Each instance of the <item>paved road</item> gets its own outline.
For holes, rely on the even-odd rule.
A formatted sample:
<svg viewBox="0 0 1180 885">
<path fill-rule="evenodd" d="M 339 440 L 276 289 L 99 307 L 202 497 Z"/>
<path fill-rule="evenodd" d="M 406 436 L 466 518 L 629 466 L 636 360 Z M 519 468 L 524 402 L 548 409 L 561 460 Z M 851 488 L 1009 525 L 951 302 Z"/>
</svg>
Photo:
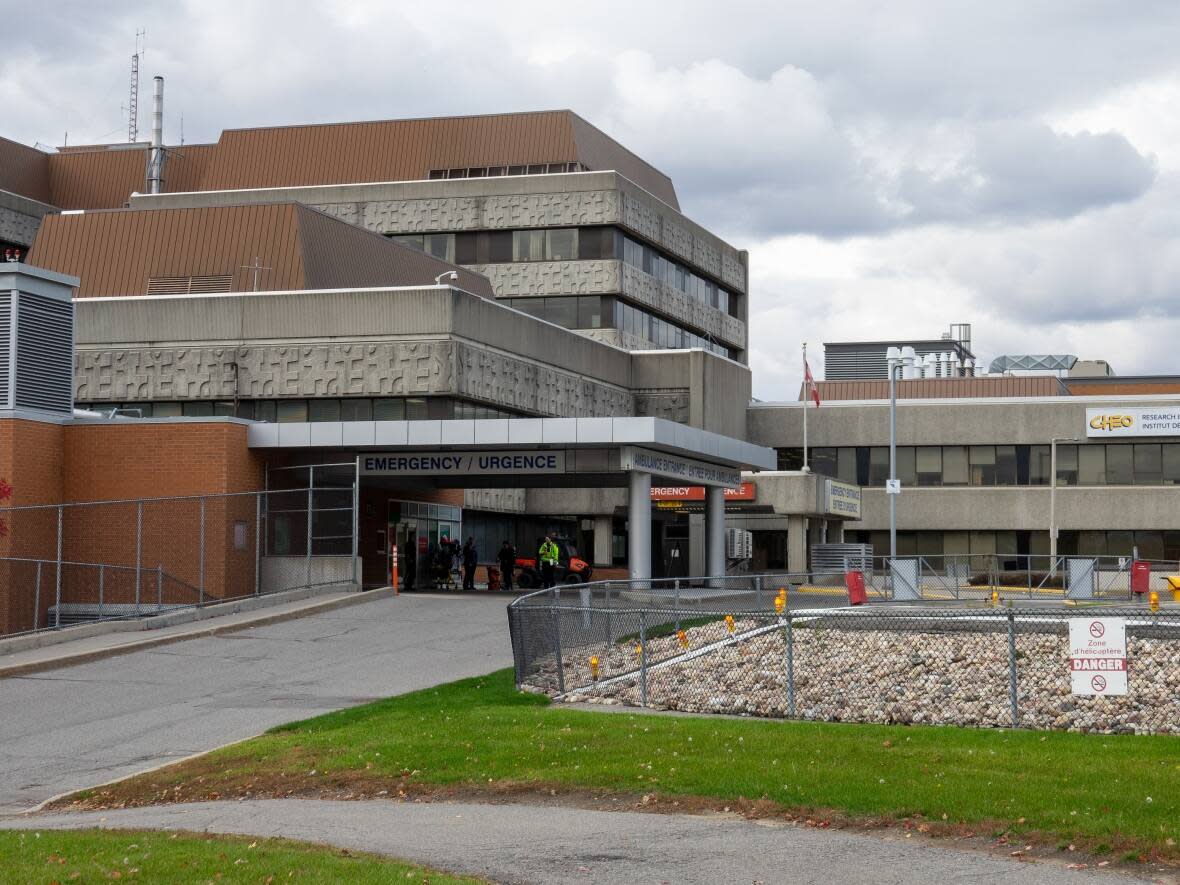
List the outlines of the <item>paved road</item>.
<svg viewBox="0 0 1180 885">
<path fill-rule="evenodd" d="M 679 885 L 726 883 L 899 883 L 1017 883 L 1039 885 L 1077 885 L 1130 878 L 1115 874 L 1068 870 L 1058 865 L 1022 862 L 924 841 L 754 823 L 730 818 L 597 811 L 520 805 L 410 804 L 300 800 L 248 800 L 33 817 L 0 822 L 0 827 L 47 828 L 157 828 L 288 837 L 395 856 L 509 883 L 675 883 Z"/>
<path fill-rule="evenodd" d="M 512 661 L 505 610 L 508 598 L 405 595 L 234 633 L 195 639 L 52 671 L 0 679 L 0 809 L 0 813 L 26 809 L 60 793 L 101 783 L 257 734 L 274 725 L 510 665 Z"/>
</svg>

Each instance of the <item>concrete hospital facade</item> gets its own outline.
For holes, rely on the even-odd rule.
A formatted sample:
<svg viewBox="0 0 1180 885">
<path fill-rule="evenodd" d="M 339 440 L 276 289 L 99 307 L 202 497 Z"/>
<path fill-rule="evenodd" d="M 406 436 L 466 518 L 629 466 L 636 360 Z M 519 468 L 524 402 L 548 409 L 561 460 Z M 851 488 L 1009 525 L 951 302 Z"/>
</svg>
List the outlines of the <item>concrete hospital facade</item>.
<svg viewBox="0 0 1180 885">
<path fill-rule="evenodd" d="M 226 131 L 215 144 L 168 148 L 159 193 L 146 193 L 147 145 L 73 148 L 52 155 L 0 140 L 0 248 L 20 250 L 11 287 L 63 286 L 73 295 L 73 402 L 59 411 L 11 407 L 11 421 L 53 423 L 64 439 L 127 435 L 220 427 L 226 459 L 249 466 L 194 481 L 219 491 L 307 483 L 317 474 L 344 482 L 359 453 L 393 444 L 433 451 L 465 451 L 507 443 L 512 434 L 542 450 L 568 446 L 570 465 L 607 459 L 575 482 L 516 485 L 470 479 L 445 489 L 436 482 L 369 477 L 361 479 L 358 550 L 367 584 L 383 581 L 389 541 L 460 531 L 475 535 L 486 560 L 505 537 L 526 548 L 545 530 L 567 533 L 600 566 L 628 563 L 636 494 L 651 508 L 650 567 L 655 575 L 701 574 L 716 558 L 718 507 L 728 511 L 728 524 L 755 532 L 754 568 L 804 570 L 810 544 L 852 540 L 882 547 L 881 447 L 887 444 L 888 409 L 879 390 L 843 397 L 831 383 L 809 424 L 813 474 L 801 474 L 801 403 L 752 403 L 748 355 L 749 257 L 683 214 L 669 177 L 569 111 Z M 1003 379 L 946 379 L 903 392 L 898 420 L 904 493 L 898 510 L 905 551 L 1040 552 L 1048 520 L 1041 454 L 1051 436 L 1078 437 L 1076 481 L 1058 493 L 1063 545 L 1119 552 L 1128 539 L 1180 559 L 1180 489 L 1174 468 L 1179 437 L 1135 441 L 1158 452 L 1131 448 L 1133 479 L 1121 485 L 1124 452 L 1103 448 L 1102 486 L 1092 486 L 1095 442 L 1086 438 L 1086 408 L 1180 403 L 1180 386 L 1167 379 L 1082 391 L 1059 383 L 999 394 Z M 656 475 L 651 493 L 622 480 L 618 459 L 628 440 L 750 472 L 741 491 L 684 499 L 681 483 Z M 18 504 L 114 493 L 68 476 L 45 491 L 11 463 Z M 72 417 L 73 406 L 116 417 Z M 981 384 L 948 399 L 952 385 Z M 668 427 L 686 428 L 680 447 Z"/>
</svg>

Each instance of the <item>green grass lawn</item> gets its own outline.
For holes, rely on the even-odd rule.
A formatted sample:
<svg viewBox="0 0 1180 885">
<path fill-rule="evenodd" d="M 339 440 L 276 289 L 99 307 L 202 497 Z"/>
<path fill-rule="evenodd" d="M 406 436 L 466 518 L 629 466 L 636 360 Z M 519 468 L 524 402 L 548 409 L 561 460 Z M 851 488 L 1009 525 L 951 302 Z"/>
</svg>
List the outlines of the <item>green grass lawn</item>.
<svg viewBox="0 0 1180 885">
<path fill-rule="evenodd" d="M 393 881 L 455 885 L 474 885 L 484 880 L 446 874 L 374 856 L 277 839 L 258 839 L 131 831 L 44 831 L 0 832 L 0 883 L 90 883 L 117 880 L 145 882 L 292 883 L 307 882 L 389 883 Z"/>
<path fill-rule="evenodd" d="M 983 835 L 1004 830 L 1106 851 L 1128 849 L 1161 857 L 1180 858 L 1180 739 L 1160 736 L 1105 736 L 941 727 L 877 726 L 595 712 L 549 706 L 545 697 L 515 692 L 510 671 L 502 671 L 281 727 L 263 736 L 91 794 L 82 794 L 83 804 L 160 801 L 345 789 L 365 796 L 428 784 L 492 790 L 511 784 L 662 796 L 703 797 L 723 801 L 768 800 L 788 812 L 828 811 L 852 817 L 892 819 L 920 815 L 935 826 L 964 824 Z"/>
</svg>

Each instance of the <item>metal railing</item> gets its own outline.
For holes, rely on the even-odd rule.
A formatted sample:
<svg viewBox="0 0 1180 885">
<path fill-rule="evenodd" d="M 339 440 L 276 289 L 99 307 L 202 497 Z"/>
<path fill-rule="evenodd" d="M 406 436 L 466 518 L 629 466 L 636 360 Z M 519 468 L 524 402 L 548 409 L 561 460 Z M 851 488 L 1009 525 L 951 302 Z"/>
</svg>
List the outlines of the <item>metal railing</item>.
<svg viewBox="0 0 1180 885">
<path fill-rule="evenodd" d="M 195 607 L 286 590 L 331 585 L 358 586 L 354 488 L 320 487 L 217 495 L 119 500 L 1 508 L 0 517 L 7 530 L 0 543 L 0 636 L 56 628 L 81 621 L 147 616 L 182 607 Z"/>
<path fill-rule="evenodd" d="M 567 595 L 533 596 L 508 607 L 518 685 L 573 703 L 638 706 L 670 710 L 826 721 L 944 724 L 1111 732 L 1180 733 L 1180 610 L 1151 611 L 1148 606 L 1084 609 L 869 606 L 861 608 L 785 609 L 782 614 L 717 606 L 711 609 L 577 604 Z M 1068 618 L 1114 616 L 1126 618 L 1129 688 L 1126 696 L 1096 697 L 1070 694 Z"/>
</svg>

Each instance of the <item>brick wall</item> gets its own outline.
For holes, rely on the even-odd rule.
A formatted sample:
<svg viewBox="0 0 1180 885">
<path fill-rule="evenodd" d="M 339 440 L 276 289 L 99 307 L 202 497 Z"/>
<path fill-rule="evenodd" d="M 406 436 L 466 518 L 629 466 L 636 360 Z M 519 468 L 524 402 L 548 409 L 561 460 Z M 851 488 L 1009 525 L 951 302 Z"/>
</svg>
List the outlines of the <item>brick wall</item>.
<svg viewBox="0 0 1180 885">
<path fill-rule="evenodd" d="M 63 492 L 64 428 L 59 424 L 17 419 L 1 419 L 0 424 L 0 476 L 14 487 L 13 497 L 2 506 L 16 506 L 61 501 Z M 36 577 L 36 565 L 0 560 L 0 632 L 13 632 L 32 628 Z M 56 515 L 50 511 L 27 511 L 5 515 L 7 535 L 0 539 L 0 556 L 41 558 L 46 551 L 56 552 Z M 52 576 L 43 573 L 42 580 L 47 587 Z M 43 594 L 42 610 L 48 605 Z"/>
<path fill-rule="evenodd" d="M 263 485 L 263 460 L 247 448 L 246 426 L 224 422 L 84 424 L 59 425 L 15 419 L 0 419 L 0 475 L 15 486 L 13 504 L 51 504 L 258 491 Z M 102 588 L 104 602 L 154 601 L 159 588 L 166 601 L 187 601 L 201 581 L 200 502 L 191 500 L 144 504 L 138 589 L 135 575 L 137 507 L 133 504 L 112 503 L 63 509 L 63 561 L 104 564 Z M 252 496 L 207 502 L 205 511 L 204 582 L 207 597 L 236 596 L 254 591 L 255 500 Z M 9 537 L 0 540 L 0 556 L 56 559 L 57 515 L 53 508 L 12 514 Z M 34 566 L 0 561 L 0 634 L 31 628 L 37 587 Z M 99 589 L 96 569 L 67 564 L 61 574 L 63 601 L 97 602 Z M 42 568 L 38 623 L 44 624 L 56 592 L 56 568 Z M 246 522 L 243 546 L 235 548 L 234 521 Z M 157 585 L 156 565 L 173 578 Z"/>
</svg>

